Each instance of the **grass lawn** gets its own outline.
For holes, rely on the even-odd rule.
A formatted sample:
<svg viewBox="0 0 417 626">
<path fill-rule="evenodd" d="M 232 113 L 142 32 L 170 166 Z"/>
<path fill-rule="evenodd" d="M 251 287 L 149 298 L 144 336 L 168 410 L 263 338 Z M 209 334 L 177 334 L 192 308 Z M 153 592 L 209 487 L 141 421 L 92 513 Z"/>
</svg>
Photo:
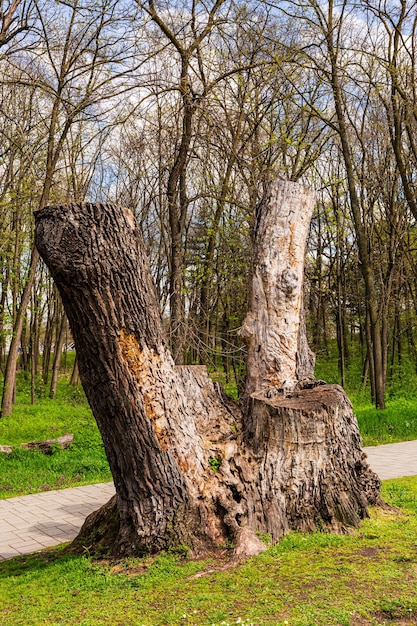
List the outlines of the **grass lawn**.
<svg viewBox="0 0 417 626">
<path fill-rule="evenodd" d="M 164 554 L 155 560 L 128 560 L 120 562 L 93 562 L 87 553 L 83 556 L 66 555 L 61 548 L 0 563 L 0 623 L 4 626 L 58 624 L 84 626 L 109 625 L 116 626 L 165 625 L 192 626 L 238 624 L 309 626 L 325 626 L 404 625 L 417 623 L 417 477 L 384 482 L 384 498 L 402 509 L 397 512 L 372 511 L 371 518 L 350 535 L 338 536 L 322 533 L 304 534 L 292 533 L 264 553 L 241 564 L 231 565 L 226 558 L 191 562 L 173 554 Z"/>
<path fill-rule="evenodd" d="M 19 381 L 17 401 L 11 416 L 0 419 L 0 445 L 15 445 L 12 455 L 0 454 L 0 498 L 4 498 L 36 492 L 108 481 L 112 479 L 100 435 L 81 386 L 70 387 L 65 376 L 59 383 L 56 399 L 52 400 L 44 396 L 37 399 L 34 405 L 30 405 L 30 393 L 22 376 Z M 57 438 L 66 433 L 74 434 L 74 441 L 67 450 L 55 448 L 49 457 L 39 452 L 31 452 L 19 448 L 20 443 L 31 441 Z"/>
</svg>

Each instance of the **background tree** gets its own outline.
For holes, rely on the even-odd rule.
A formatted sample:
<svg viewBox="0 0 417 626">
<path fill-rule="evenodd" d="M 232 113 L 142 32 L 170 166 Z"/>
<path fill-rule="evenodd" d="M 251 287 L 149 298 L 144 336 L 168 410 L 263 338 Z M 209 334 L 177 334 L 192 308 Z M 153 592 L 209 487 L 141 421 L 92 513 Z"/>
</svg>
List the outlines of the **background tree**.
<svg viewBox="0 0 417 626">
<path fill-rule="evenodd" d="M 2 49 L 0 191 L 2 233 L 0 241 L 1 288 L 0 305 L 1 359 L 4 367 L 8 351 L 13 379 L 13 354 L 18 364 L 19 331 L 9 352 L 9 344 L 20 315 L 23 293 L 27 299 L 27 315 L 22 317 L 21 365 L 36 378 L 31 356 L 43 352 L 43 380 L 50 382 L 57 312 L 50 284 L 40 265 L 30 271 L 32 243 L 32 210 L 40 205 L 48 160 L 58 147 L 49 193 L 50 201 L 103 200 L 130 206 L 142 227 L 165 325 L 171 316 L 173 232 L 170 221 L 168 184 L 182 146 L 187 146 L 183 171 L 170 193 L 175 194 L 178 242 L 181 289 L 175 291 L 182 323 L 177 325 L 180 359 L 225 368 L 227 380 L 243 381 L 245 347 L 237 336 L 247 308 L 254 207 L 259 203 L 269 178 L 279 175 L 318 189 L 318 203 L 312 223 L 307 271 L 307 320 L 315 349 L 330 355 L 337 342 L 341 383 L 349 380 L 349 353 L 361 350 L 364 380 L 370 380 L 373 399 L 377 401 L 376 376 L 382 389 L 402 371 L 405 353 L 415 362 L 414 214 L 411 201 L 414 193 L 414 23 L 412 2 L 374 3 L 359 8 L 347 1 L 324 7 L 308 2 L 281 7 L 259 2 L 249 8 L 228 0 L 208 9 L 198 2 L 168 7 L 162 2 L 127 5 L 121 2 L 40 4 L 12 3 L 16 25 L 24 26 Z M 186 108 L 181 85 L 181 67 L 186 67 L 191 118 L 191 140 L 182 143 Z M 373 286 L 373 315 L 370 308 L 363 258 L 369 264 Z M 341 115 L 350 156 L 349 177 L 341 139 Z M 332 75 L 336 75 L 339 91 L 336 99 Z M 374 345 L 381 347 L 375 368 Z M 359 208 L 353 213 L 352 188 Z M 30 274 L 34 286 L 24 289 Z"/>
<path fill-rule="evenodd" d="M 94 118 L 94 107 L 102 107 L 105 100 L 125 90 L 126 86 L 119 81 L 116 88 L 111 87 L 125 72 L 125 67 L 110 74 L 105 72 L 105 66 L 114 67 L 117 62 L 129 63 L 127 43 L 121 43 L 120 30 L 111 30 L 117 21 L 118 29 L 122 28 L 122 24 L 115 15 L 115 4 L 105 0 L 93 9 L 77 0 L 71 6 L 37 7 L 38 48 L 28 48 L 25 55 L 14 61 L 12 66 L 5 64 L 4 69 L 9 86 L 15 85 L 16 66 L 20 76 L 19 83 L 30 88 L 36 87 L 36 94 L 43 107 L 38 124 L 43 129 L 45 141 L 44 150 L 44 167 L 39 179 L 42 183 L 38 190 L 39 196 L 33 199 L 40 208 L 46 206 L 53 192 L 54 179 L 71 127 L 83 117 Z M 11 413 L 15 387 L 18 352 L 26 312 L 30 299 L 39 259 L 36 248 L 32 248 L 31 259 L 20 301 L 14 319 L 13 331 L 5 368 L 1 412 L 4 417 Z M 43 53 L 38 55 L 39 47 Z"/>
</svg>

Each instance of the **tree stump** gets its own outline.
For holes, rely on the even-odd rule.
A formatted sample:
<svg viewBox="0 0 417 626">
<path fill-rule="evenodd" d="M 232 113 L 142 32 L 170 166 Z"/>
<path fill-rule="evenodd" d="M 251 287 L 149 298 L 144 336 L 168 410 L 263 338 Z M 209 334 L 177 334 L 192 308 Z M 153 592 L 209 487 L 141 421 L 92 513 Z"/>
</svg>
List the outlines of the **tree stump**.
<svg viewBox="0 0 417 626">
<path fill-rule="evenodd" d="M 112 205 L 83 203 L 48 207 L 36 213 L 36 244 L 59 289 L 75 341 L 80 377 L 100 430 L 116 487 L 116 498 L 87 519 L 75 546 L 90 545 L 90 550 L 105 549 L 118 556 L 159 551 L 173 545 L 186 544 L 196 552 L 234 541 L 236 555 L 248 556 L 265 549 L 257 534 L 268 533 L 275 542 L 291 528 L 310 530 L 323 525 L 337 532 L 367 516 L 367 505 L 379 502 L 379 480 L 366 465 L 355 416 L 343 391 L 337 386 L 315 385 L 312 373 L 312 358 L 306 343 L 302 315 L 302 270 L 309 215 L 305 214 L 305 206 L 313 207 L 308 193 L 297 185 L 277 181 L 259 210 L 254 243 L 254 278 L 267 294 L 265 311 L 255 311 L 256 290 L 252 288 L 252 315 L 244 326 L 249 345 L 248 378 L 244 408 L 217 392 L 204 367 L 175 366 L 165 341 L 155 290 L 138 226 L 129 210 Z M 268 235 L 267 246 L 286 256 L 288 209 L 284 209 L 289 192 L 294 216 L 293 238 L 289 250 L 297 249 L 296 260 L 287 260 L 293 271 L 264 271 L 257 263 L 262 245 L 262 217 L 277 207 L 282 233 Z M 279 318 L 288 314 L 291 330 L 280 326 Z M 280 339 L 273 348 L 268 343 L 275 333 Z M 272 303 L 285 291 L 286 302 Z M 286 336 L 292 350 L 282 350 Z"/>
</svg>

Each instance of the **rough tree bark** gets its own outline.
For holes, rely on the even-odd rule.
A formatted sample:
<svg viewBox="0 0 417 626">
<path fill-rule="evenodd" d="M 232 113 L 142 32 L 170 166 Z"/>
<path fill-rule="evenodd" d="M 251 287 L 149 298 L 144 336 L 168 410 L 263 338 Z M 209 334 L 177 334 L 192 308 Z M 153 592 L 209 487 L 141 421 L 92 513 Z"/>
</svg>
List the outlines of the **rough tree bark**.
<svg viewBox="0 0 417 626">
<path fill-rule="evenodd" d="M 88 518 L 75 545 L 105 548 L 117 555 L 157 551 L 182 542 L 197 551 L 221 545 L 228 538 L 234 541 L 236 555 L 251 555 L 265 548 L 256 533 L 269 533 L 275 541 L 291 528 L 312 529 L 321 524 L 338 531 L 348 525 L 357 525 L 366 514 L 368 505 L 379 501 L 379 480 L 367 467 L 353 410 L 341 387 L 315 384 L 312 375 L 312 363 L 305 339 L 301 310 L 302 268 L 308 215 L 301 215 L 311 203 L 306 192 L 295 184 L 277 182 L 260 208 L 255 243 L 255 281 L 262 277 L 264 292 L 270 294 L 268 314 L 275 308 L 285 314 L 298 301 L 291 341 L 293 365 L 285 365 L 280 346 L 287 331 L 279 330 L 282 339 L 269 351 L 262 338 L 271 335 L 276 319 L 271 312 L 269 332 L 266 310 L 254 325 L 254 306 L 245 327 L 249 343 L 265 359 L 261 377 L 248 388 L 244 412 L 215 389 L 203 367 L 175 366 L 166 345 L 150 270 L 138 226 L 128 210 L 110 205 L 76 204 L 45 208 L 36 214 L 36 243 L 56 282 L 73 332 L 81 379 L 102 435 L 116 487 L 116 496 L 107 505 Z M 291 250 L 297 250 L 295 257 L 266 272 L 257 263 L 257 251 L 262 249 L 262 217 L 274 209 L 284 230 L 272 232 L 267 246 L 280 250 L 284 243 L 288 210 L 295 215 Z M 277 283 L 289 295 L 285 305 L 274 303 Z M 280 207 L 285 207 L 283 217 L 279 218 Z M 287 374 L 285 367 L 296 369 Z"/>
</svg>

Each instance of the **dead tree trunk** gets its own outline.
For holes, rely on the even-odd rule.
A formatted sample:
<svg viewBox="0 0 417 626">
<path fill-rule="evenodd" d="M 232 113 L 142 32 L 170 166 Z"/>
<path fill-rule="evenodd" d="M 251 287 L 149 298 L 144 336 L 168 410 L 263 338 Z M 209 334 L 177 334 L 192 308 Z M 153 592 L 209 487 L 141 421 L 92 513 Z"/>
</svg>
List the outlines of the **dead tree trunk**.
<svg viewBox="0 0 417 626">
<path fill-rule="evenodd" d="M 248 350 L 245 394 L 248 396 L 256 390 L 271 388 L 284 392 L 293 390 L 300 381 L 314 378 L 314 356 L 307 345 L 303 312 L 303 294 L 304 260 L 307 235 L 315 201 L 314 194 L 292 182 L 279 181 L 269 185 L 268 192 L 257 210 L 254 230 L 252 268 L 249 310 L 239 334 L 247 341 Z"/>
<path fill-rule="evenodd" d="M 137 224 L 129 211 L 112 205 L 76 204 L 45 208 L 36 214 L 36 243 L 57 284 L 70 324 L 76 346 L 80 377 L 101 432 L 116 487 L 116 498 L 86 520 L 79 538 L 79 545 L 103 545 L 117 555 L 156 551 L 182 542 L 196 549 L 219 546 L 229 537 L 235 542 L 236 554 L 249 555 L 264 549 L 255 532 L 270 533 L 275 541 L 291 528 L 310 529 L 321 523 L 337 530 L 348 524 L 356 525 L 367 512 L 367 505 L 379 499 L 379 481 L 366 464 L 356 422 L 349 402 L 339 386 L 314 386 L 310 359 L 298 310 L 296 355 L 308 355 L 308 367 L 296 360 L 296 370 L 285 384 L 268 375 L 259 380 L 259 388 L 251 390 L 246 414 L 216 391 L 203 367 L 189 368 L 175 365 L 166 345 L 150 270 Z M 297 202 L 298 188 L 277 183 L 261 211 L 266 211 L 292 188 L 294 213 L 303 209 Z M 301 295 L 302 273 L 297 269 L 297 287 Z M 311 389 L 301 389 L 306 373 Z M 302 258 L 304 241 L 297 244 Z"/>
</svg>

